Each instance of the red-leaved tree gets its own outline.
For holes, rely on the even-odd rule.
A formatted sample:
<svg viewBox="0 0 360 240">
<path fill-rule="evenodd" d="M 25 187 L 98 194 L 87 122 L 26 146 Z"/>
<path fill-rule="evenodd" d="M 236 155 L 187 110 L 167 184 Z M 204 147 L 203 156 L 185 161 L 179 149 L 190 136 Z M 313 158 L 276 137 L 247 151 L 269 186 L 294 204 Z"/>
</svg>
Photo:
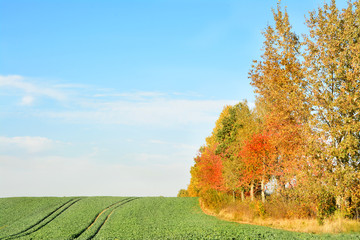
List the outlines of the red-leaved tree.
<svg viewBox="0 0 360 240">
<path fill-rule="evenodd" d="M 244 177 L 245 175 L 245 180 L 251 184 L 251 196 L 253 201 L 253 186 L 254 182 L 261 182 L 262 200 L 265 201 L 265 197 L 264 190 L 265 181 L 269 179 L 273 172 L 274 171 L 273 148 L 269 140 L 270 140 L 269 135 L 265 133 L 259 133 L 254 135 L 247 141 L 246 141 L 240 153 L 244 163 L 245 168 Z"/>
<path fill-rule="evenodd" d="M 199 184 L 201 187 L 201 191 L 205 191 L 209 189 L 219 190 L 220 191 L 224 190 L 224 181 L 222 173 L 223 167 L 222 162 L 220 156 L 215 154 L 216 146 L 209 147 L 205 147 L 201 153 L 195 158 L 195 161 L 199 170 L 198 175 Z"/>
</svg>

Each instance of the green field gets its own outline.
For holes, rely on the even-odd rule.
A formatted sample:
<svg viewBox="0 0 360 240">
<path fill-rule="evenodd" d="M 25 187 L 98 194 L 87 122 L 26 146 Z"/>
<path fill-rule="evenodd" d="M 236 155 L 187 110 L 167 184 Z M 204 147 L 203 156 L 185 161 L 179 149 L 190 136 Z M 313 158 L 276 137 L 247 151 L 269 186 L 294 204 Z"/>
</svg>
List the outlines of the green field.
<svg viewBox="0 0 360 240">
<path fill-rule="evenodd" d="M 233 223 L 220 220 L 214 217 L 206 215 L 200 209 L 197 198 L 180 198 L 146 197 L 142 198 L 130 197 L 66 197 L 62 198 L 50 197 L 32 198 L 0 198 L 0 240 L 11 239 L 360 239 L 360 235 L 349 234 L 345 235 L 317 235 L 301 233 L 297 233 L 257 226 Z"/>
</svg>

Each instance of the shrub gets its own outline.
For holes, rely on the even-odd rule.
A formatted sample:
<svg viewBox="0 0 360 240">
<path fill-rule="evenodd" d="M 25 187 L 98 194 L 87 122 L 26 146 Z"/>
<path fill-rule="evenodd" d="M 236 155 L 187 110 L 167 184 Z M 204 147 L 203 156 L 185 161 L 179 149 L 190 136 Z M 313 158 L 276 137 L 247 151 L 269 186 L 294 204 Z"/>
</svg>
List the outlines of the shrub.
<svg viewBox="0 0 360 240">
<path fill-rule="evenodd" d="M 213 210 L 217 212 L 217 213 L 224 207 L 231 202 L 231 197 L 225 193 L 221 192 L 212 189 L 208 189 L 210 190 L 207 190 L 200 195 L 202 201 L 205 207 L 211 210 Z"/>
<path fill-rule="evenodd" d="M 177 195 L 177 197 L 189 197 L 189 195 L 188 191 L 184 189 L 180 189 Z"/>
<path fill-rule="evenodd" d="M 322 190 L 319 194 L 317 210 L 317 218 L 319 225 L 322 225 L 325 218 L 329 217 L 330 216 L 335 212 L 336 208 L 336 202 L 335 198 L 332 194 L 327 191 L 322 189 Z"/>
<path fill-rule="evenodd" d="M 311 218 L 316 216 L 316 212 L 315 207 L 313 202 L 309 201 L 306 202 L 300 199 L 296 198 L 291 198 L 284 196 L 279 195 L 277 196 L 270 196 L 267 200 L 265 204 L 265 211 L 267 215 L 273 218 L 278 219 L 292 219 L 296 218 L 303 219 Z"/>
</svg>

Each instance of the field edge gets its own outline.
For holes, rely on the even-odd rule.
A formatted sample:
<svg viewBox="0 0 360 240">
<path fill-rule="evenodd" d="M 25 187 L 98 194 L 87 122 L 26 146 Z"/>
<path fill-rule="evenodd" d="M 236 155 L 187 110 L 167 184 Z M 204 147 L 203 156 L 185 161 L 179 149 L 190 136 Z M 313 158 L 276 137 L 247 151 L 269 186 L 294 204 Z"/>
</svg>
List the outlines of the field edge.
<svg viewBox="0 0 360 240">
<path fill-rule="evenodd" d="M 360 222 L 358 221 L 346 219 L 329 219 L 325 220 L 323 225 L 319 225 L 316 219 L 274 219 L 269 217 L 263 218 L 257 217 L 251 220 L 252 219 L 245 220 L 236 218 L 236 213 L 228 209 L 223 209 L 218 213 L 210 209 L 206 208 L 199 197 L 199 203 L 200 207 L 204 214 L 208 215 L 213 216 L 221 220 L 242 224 L 254 225 L 259 226 L 269 227 L 273 229 L 284 230 L 294 232 L 303 233 L 320 234 L 318 235 L 327 234 L 333 235 L 344 234 L 360 234 Z"/>
</svg>

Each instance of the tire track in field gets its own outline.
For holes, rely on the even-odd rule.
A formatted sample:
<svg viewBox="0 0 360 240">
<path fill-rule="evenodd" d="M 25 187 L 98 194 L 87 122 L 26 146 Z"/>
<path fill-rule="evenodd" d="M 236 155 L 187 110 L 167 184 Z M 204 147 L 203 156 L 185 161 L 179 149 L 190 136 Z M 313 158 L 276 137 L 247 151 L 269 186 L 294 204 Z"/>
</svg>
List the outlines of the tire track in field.
<svg viewBox="0 0 360 240">
<path fill-rule="evenodd" d="M 129 200 L 118 205 L 112 209 L 112 210 L 106 218 L 96 230 L 96 232 L 89 238 L 87 239 L 91 239 L 95 237 L 101 229 L 106 222 L 107 222 L 108 218 L 112 215 L 115 210 L 123 205 L 125 205 L 127 203 L 135 200 L 139 198 L 133 198 Z"/>
<path fill-rule="evenodd" d="M 121 203 L 130 199 L 131 199 L 130 197 L 128 198 L 126 198 L 114 203 L 110 205 L 104 209 L 99 213 L 98 214 L 92 221 L 90 225 L 89 225 L 83 229 L 78 233 L 72 236 L 72 239 L 76 239 L 80 237 L 84 232 L 91 228 L 101 215 L 107 210 L 117 204 Z"/>
<path fill-rule="evenodd" d="M 57 217 L 69 208 L 76 203 L 82 199 L 80 198 L 73 198 L 68 201 L 57 208 L 40 220 L 34 224 L 22 231 L 2 238 L 0 238 L 0 240 L 6 239 L 7 240 L 13 239 L 29 235 L 37 231 L 45 226 L 51 222 Z"/>
<path fill-rule="evenodd" d="M 84 239 L 88 240 L 94 238 L 103 226 L 114 211 L 118 208 L 124 205 L 129 202 L 130 202 L 135 200 L 139 198 L 131 197 L 122 200 L 111 205 L 106 208 L 96 216 L 96 217 L 90 225 L 75 236 L 74 235 L 75 239 Z"/>
<path fill-rule="evenodd" d="M 73 201 L 74 201 L 74 199 L 70 199 L 70 200 L 61 205 L 51 212 L 34 224 L 26 228 L 26 229 L 19 232 L 18 233 L 9 235 L 10 236 L 1 237 L 0 240 L 3 239 L 9 238 L 10 237 L 14 237 L 23 233 L 31 229 L 32 228 L 33 228 L 40 224 L 48 218 L 57 211 L 69 203 Z"/>
</svg>

